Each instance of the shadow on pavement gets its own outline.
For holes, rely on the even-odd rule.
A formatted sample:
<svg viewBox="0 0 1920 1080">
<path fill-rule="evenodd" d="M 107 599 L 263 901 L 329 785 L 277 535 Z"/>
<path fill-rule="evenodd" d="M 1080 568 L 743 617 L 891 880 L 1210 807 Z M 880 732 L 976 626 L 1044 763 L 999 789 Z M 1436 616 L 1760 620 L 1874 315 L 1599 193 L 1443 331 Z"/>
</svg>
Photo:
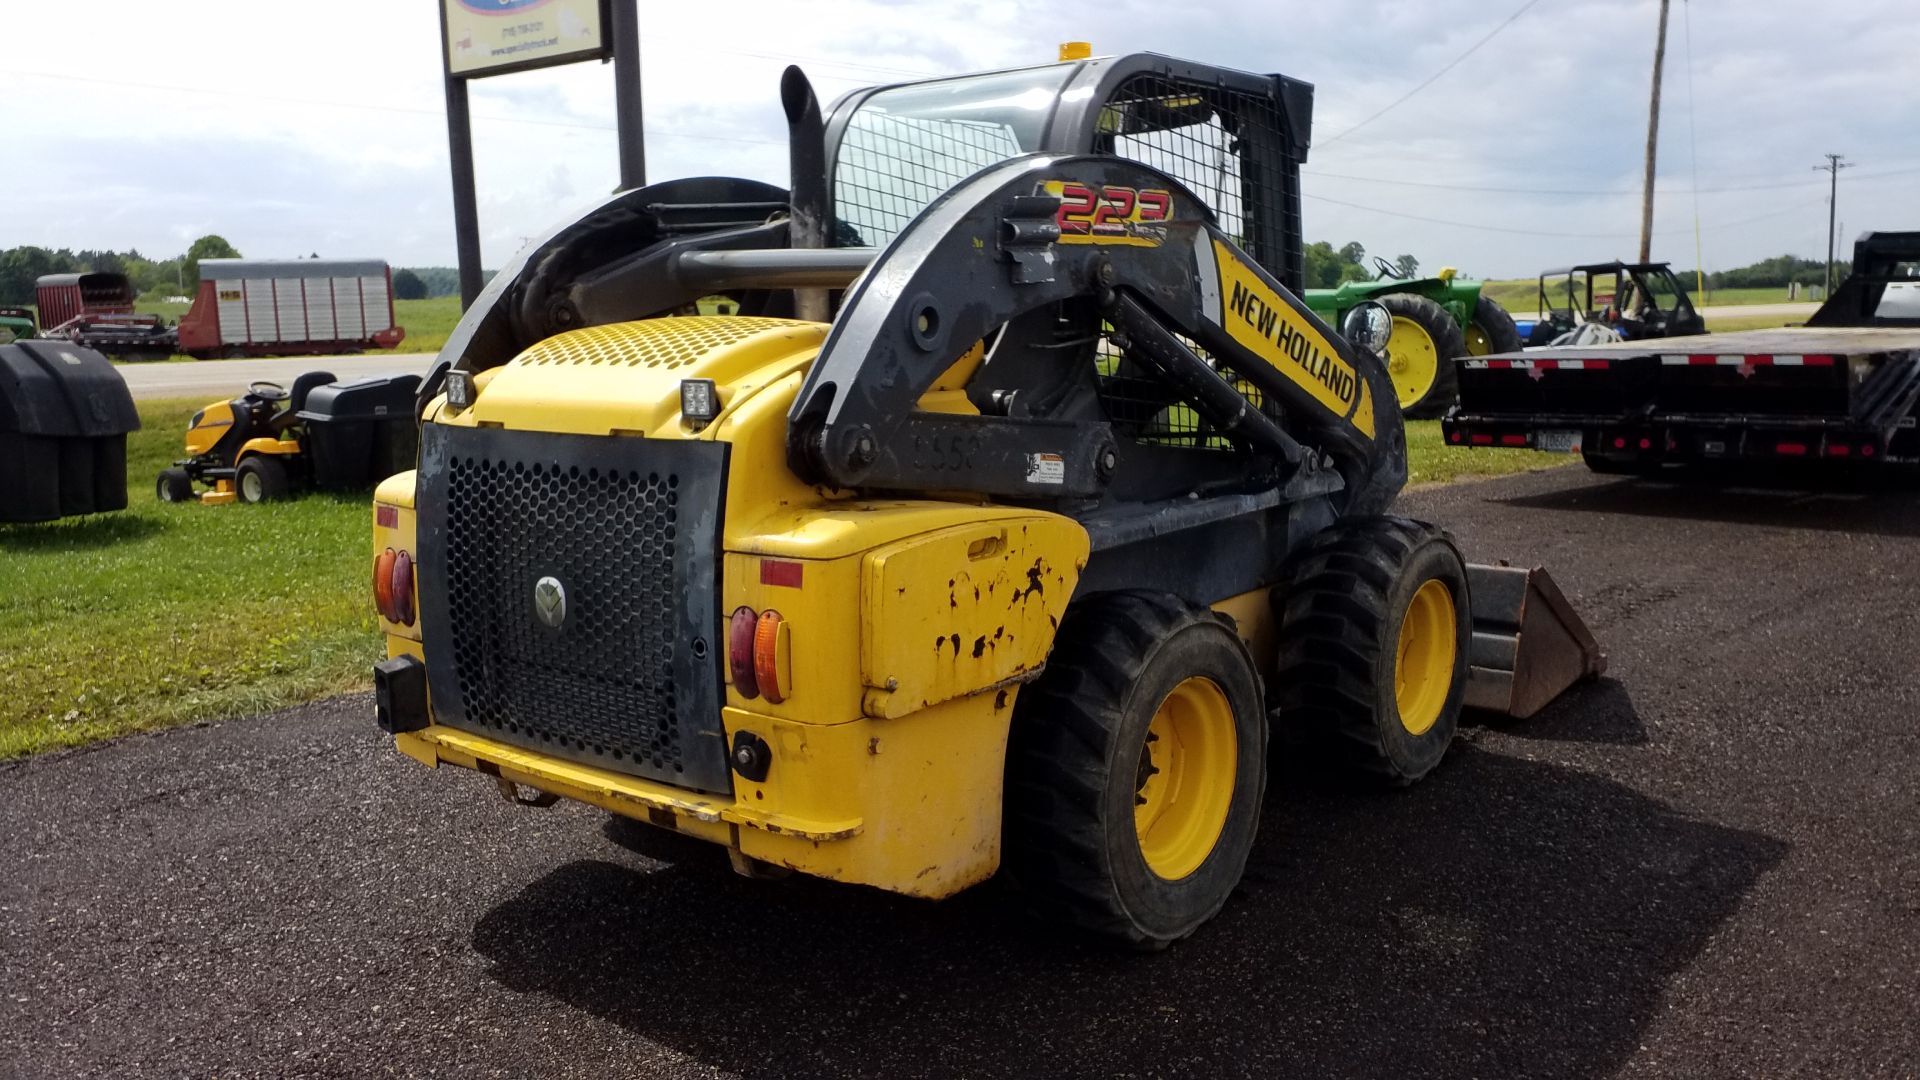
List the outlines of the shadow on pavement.
<svg viewBox="0 0 1920 1080">
<path fill-rule="evenodd" d="M 935 905 L 807 879 L 767 882 L 733 878 L 716 850 L 652 872 L 597 859 L 562 865 L 480 919 L 472 939 L 497 980 L 516 991 L 550 996 L 718 1068 L 750 1075 L 1079 1075 L 1608 1075 L 1634 1051 L 1667 986 L 1787 848 L 1775 839 L 1688 819 L 1624 787 L 1588 774 L 1462 747 L 1443 769 L 1414 790 L 1381 795 L 1326 791 L 1279 776 L 1244 887 L 1215 921 L 1165 954 L 1124 954 L 1024 918 L 1011 891 L 996 884 Z"/>
<path fill-rule="evenodd" d="M 1647 732 L 1625 685 L 1616 679 L 1605 677 L 1589 682 L 1577 683 L 1531 717 L 1520 721 L 1499 713 L 1470 710 L 1463 715 L 1463 723 L 1493 729 L 1515 738 L 1608 745 L 1639 746 L 1649 742 Z"/>
<path fill-rule="evenodd" d="M 1897 473 L 1877 475 L 1840 471 L 1775 470 L 1763 471 L 1714 471 L 1670 470 L 1656 478 L 1625 480 L 1492 500 L 1513 507 L 1722 522 L 1736 524 L 1863 533 L 1900 537 L 1920 537 L 1920 505 L 1912 479 Z"/>
</svg>

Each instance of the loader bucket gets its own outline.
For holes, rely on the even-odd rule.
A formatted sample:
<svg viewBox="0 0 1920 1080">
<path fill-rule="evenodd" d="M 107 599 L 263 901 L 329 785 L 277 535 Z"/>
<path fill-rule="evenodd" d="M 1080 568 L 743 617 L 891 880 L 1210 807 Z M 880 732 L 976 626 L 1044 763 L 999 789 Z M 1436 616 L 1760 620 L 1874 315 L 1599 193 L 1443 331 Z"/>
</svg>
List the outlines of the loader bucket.
<svg viewBox="0 0 1920 1080">
<path fill-rule="evenodd" d="M 1525 569 L 1501 565 L 1470 564 L 1467 568 L 1473 627 L 1465 705 L 1526 719 L 1575 683 L 1604 673 L 1607 658 L 1566 598 L 1543 568 Z"/>
</svg>

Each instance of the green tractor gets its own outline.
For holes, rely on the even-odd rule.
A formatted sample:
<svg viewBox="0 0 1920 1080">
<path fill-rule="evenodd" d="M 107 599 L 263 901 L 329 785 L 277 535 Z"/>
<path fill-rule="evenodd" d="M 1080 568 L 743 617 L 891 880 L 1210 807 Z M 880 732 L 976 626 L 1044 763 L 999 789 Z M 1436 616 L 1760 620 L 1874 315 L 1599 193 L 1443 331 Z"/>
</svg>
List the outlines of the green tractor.
<svg viewBox="0 0 1920 1080">
<path fill-rule="evenodd" d="M 1481 292 L 1481 282 L 1457 280 L 1453 268 L 1443 268 L 1437 276 L 1405 280 L 1387 260 L 1375 258 L 1379 277 L 1372 281 L 1347 282 L 1334 289 L 1308 289 L 1304 297 L 1309 308 L 1334 324 L 1356 305 L 1369 299 L 1383 304 L 1393 317 L 1393 332 L 1387 348 L 1390 373 L 1402 413 L 1409 418 L 1439 417 L 1456 399 L 1456 375 L 1451 360 L 1462 355 L 1483 355 L 1519 350 L 1525 345 L 1510 314 L 1498 303 Z"/>
<path fill-rule="evenodd" d="M 33 310 L 25 307 L 0 307 L 0 344 L 4 344 L 17 340 L 29 339 L 36 336 L 36 322 Z"/>
</svg>

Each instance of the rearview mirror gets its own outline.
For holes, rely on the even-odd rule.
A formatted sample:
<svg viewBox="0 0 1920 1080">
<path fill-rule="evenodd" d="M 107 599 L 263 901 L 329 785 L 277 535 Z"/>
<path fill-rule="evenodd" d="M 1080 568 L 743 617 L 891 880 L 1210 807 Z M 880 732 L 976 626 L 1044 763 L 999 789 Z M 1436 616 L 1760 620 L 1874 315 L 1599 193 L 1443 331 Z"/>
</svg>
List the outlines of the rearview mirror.
<svg viewBox="0 0 1920 1080">
<path fill-rule="evenodd" d="M 1374 301 L 1362 301 L 1347 312 L 1342 320 L 1341 331 L 1346 340 L 1357 349 L 1361 349 L 1377 354 L 1384 354 L 1392 333 L 1392 316 L 1383 305 Z"/>
</svg>

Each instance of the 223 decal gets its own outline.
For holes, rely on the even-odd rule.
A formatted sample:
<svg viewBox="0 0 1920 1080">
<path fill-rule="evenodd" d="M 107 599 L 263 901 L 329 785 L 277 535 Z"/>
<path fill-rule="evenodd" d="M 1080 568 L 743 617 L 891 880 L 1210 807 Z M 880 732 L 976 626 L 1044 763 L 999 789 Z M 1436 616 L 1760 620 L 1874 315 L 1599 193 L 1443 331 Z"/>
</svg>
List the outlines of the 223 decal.
<svg viewBox="0 0 1920 1080">
<path fill-rule="evenodd" d="M 1170 191 L 1159 189 L 1136 189 L 1118 186 L 1093 186 L 1073 181 L 1049 180 L 1042 185 L 1043 192 L 1061 200 L 1056 216 L 1062 244 L 1114 244 L 1157 248 L 1164 242 L 1168 223 L 1173 219 L 1173 201 Z"/>
</svg>

